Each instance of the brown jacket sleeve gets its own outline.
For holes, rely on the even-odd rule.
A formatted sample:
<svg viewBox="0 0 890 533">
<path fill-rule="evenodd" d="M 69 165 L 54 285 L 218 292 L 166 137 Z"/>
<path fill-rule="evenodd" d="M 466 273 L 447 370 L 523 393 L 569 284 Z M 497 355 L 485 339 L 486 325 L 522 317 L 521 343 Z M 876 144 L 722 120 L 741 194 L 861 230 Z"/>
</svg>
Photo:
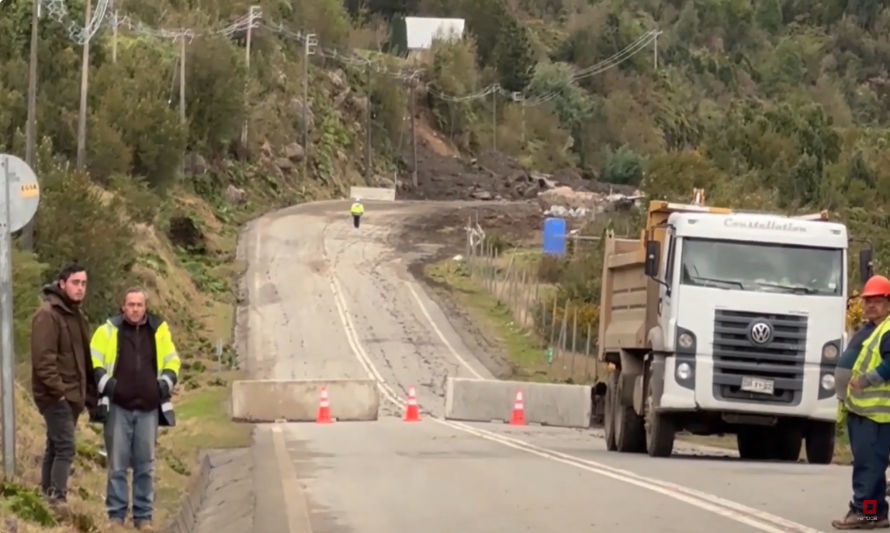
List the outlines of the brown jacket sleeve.
<svg viewBox="0 0 890 533">
<path fill-rule="evenodd" d="M 55 398 L 60 398 L 64 396 L 64 385 L 57 364 L 58 355 L 57 351 L 59 336 L 59 327 L 50 310 L 39 309 L 32 320 L 31 339 L 31 352 L 32 366 L 36 376 Z"/>
</svg>

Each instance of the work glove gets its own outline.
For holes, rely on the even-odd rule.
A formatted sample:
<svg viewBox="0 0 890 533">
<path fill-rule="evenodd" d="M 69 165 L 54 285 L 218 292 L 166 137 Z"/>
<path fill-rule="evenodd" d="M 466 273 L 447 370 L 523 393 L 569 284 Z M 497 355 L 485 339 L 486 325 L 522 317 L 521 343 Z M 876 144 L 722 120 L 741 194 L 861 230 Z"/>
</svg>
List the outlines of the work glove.
<svg viewBox="0 0 890 533">
<path fill-rule="evenodd" d="M 171 391 L 168 382 L 165 380 L 159 379 L 158 382 L 160 394 L 162 399 L 169 399 L 171 396 Z"/>
<path fill-rule="evenodd" d="M 846 427 L 848 410 L 843 402 L 839 402 L 837 412 L 837 423 L 845 427 Z"/>
<path fill-rule="evenodd" d="M 89 408 L 89 422 L 103 424 L 108 420 L 110 399 L 106 396 L 101 398 L 98 404 L 94 407 Z"/>
<path fill-rule="evenodd" d="M 110 399 L 114 397 L 113 396 L 114 390 L 117 384 L 116 378 L 110 378 L 106 384 L 104 389 L 102 395 Z"/>
</svg>

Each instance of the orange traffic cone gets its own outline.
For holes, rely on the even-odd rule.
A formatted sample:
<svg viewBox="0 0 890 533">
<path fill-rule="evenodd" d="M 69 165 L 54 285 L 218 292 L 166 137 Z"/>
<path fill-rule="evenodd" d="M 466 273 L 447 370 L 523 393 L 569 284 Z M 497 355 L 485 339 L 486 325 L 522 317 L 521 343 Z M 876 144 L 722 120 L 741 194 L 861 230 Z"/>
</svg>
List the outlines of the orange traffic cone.
<svg viewBox="0 0 890 533">
<path fill-rule="evenodd" d="M 522 394 L 522 390 L 517 390 L 515 399 L 514 404 L 510 425 L 515 426 L 522 426 L 526 425 L 525 423 L 524 410 L 524 406 Z"/>
<path fill-rule="evenodd" d="M 318 411 L 317 420 L 317 424 L 329 424 L 333 422 L 331 418 L 328 394 L 326 386 L 323 386 L 320 393 L 319 407 Z"/>
<path fill-rule="evenodd" d="M 409 390 L 404 419 L 405 422 L 420 422 L 418 402 L 417 404 L 415 387 L 411 386 Z"/>
</svg>

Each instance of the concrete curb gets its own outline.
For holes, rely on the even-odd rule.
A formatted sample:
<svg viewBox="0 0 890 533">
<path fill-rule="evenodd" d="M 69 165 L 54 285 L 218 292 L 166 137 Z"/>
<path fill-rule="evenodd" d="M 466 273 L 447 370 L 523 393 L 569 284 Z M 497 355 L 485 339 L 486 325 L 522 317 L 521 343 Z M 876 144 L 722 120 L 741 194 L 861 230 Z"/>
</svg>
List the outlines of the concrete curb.
<svg viewBox="0 0 890 533">
<path fill-rule="evenodd" d="M 168 525 L 163 529 L 164 533 L 192 533 L 195 528 L 198 516 L 210 482 L 211 472 L 213 468 L 209 452 L 201 452 L 201 460 L 198 474 L 191 479 L 187 489 L 185 498 L 181 501 L 180 510 Z"/>
</svg>

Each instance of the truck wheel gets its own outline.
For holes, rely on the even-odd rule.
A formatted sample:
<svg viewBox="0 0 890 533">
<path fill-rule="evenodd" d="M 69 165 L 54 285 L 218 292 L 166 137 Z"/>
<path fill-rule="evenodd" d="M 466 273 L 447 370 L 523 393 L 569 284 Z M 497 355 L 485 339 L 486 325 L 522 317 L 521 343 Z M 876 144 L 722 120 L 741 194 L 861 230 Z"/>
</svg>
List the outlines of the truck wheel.
<svg viewBox="0 0 890 533">
<path fill-rule="evenodd" d="M 813 464 L 830 464 L 832 460 L 835 446 L 835 438 L 836 426 L 834 422 L 810 422 L 806 428 L 805 443 L 806 454 L 808 463 Z"/>
<path fill-rule="evenodd" d="M 621 404 L 618 388 L 618 372 L 614 372 L 615 382 L 613 401 L 613 418 L 615 443 L 617 451 L 628 453 L 643 453 L 646 449 L 645 428 L 643 418 L 636 414 L 632 406 L 625 406 Z"/>
<path fill-rule="evenodd" d="M 654 408 L 654 399 L 652 395 L 651 387 L 647 387 L 647 396 L 646 400 L 644 424 L 647 454 L 653 457 L 669 457 L 672 453 L 675 435 L 676 432 L 673 421 L 668 414 L 656 412 Z"/>
<path fill-rule="evenodd" d="M 790 461 L 797 462 L 800 458 L 801 450 L 803 442 L 803 434 L 800 429 L 792 428 L 780 428 L 773 431 L 774 453 L 774 458 L 783 461 Z"/>
<path fill-rule="evenodd" d="M 763 428 L 757 427 L 745 427 L 739 429 L 737 433 L 737 443 L 739 454 L 742 459 L 759 460 L 773 459 L 775 454 L 773 449 L 771 437 Z"/>
<path fill-rule="evenodd" d="M 612 372 L 608 379 L 607 390 L 605 395 L 604 408 L 604 435 L 607 450 L 613 451 L 617 450 L 615 436 L 615 412 L 617 400 L 617 387 L 618 383 L 617 376 L 617 372 Z"/>
</svg>

